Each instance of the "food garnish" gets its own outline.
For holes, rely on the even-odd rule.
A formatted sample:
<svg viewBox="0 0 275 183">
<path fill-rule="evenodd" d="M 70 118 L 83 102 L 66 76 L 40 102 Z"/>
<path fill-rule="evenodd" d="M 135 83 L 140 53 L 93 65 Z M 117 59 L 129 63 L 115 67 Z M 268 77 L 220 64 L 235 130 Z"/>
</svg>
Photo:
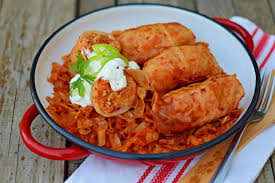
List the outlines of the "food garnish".
<svg viewBox="0 0 275 183">
<path fill-rule="evenodd" d="M 127 64 L 125 65 L 129 65 L 128 60 L 122 55 L 119 52 L 116 48 L 110 45 L 106 44 L 96 44 L 92 46 L 92 48 L 95 53 L 96 54 L 87 60 L 85 60 L 83 55 L 78 50 L 78 54 L 76 56 L 77 60 L 74 62 L 70 63 L 70 64 L 72 68 L 69 72 L 76 72 L 81 75 L 80 76 L 77 80 L 71 83 L 70 88 L 71 86 L 70 93 L 72 95 L 73 90 L 78 89 L 78 92 L 79 96 L 84 97 L 85 92 L 85 88 L 83 82 L 86 81 L 91 85 L 95 82 L 96 79 L 98 74 L 102 69 L 105 65 L 107 63 L 111 60 L 112 60 L 116 58 L 120 58 Z M 95 62 L 95 61 L 100 62 L 101 67 L 98 71 L 94 72 L 90 71 L 91 70 L 89 67 L 90 63 Z"/>
<path fill-rule="evenodd" d="M 77 60 L 75 63 L 73 62 L 70 64 L 72 68 L 70 71 L 71 72 L 78 72 L 80 75 L 80 77 L 75 81 L 71 83 L 71 88 L 70 93 L 72 96 L 72 91 L 76 89 L 78 89 L 78 92 L 81 97 L 84 97 L 85 90 L 84 83 L 83 85 L 84 80 L 88 82 L 89 84 L 93 84 L 96 78 L 96 75 L 94 74 L 84 74 L 84 70 L 89 67 L 89 62 L 84 60 L 84 58 L 82 54 L 81 55 L 79 50 L 77 56 L 76 54 Z"/>
</svg>

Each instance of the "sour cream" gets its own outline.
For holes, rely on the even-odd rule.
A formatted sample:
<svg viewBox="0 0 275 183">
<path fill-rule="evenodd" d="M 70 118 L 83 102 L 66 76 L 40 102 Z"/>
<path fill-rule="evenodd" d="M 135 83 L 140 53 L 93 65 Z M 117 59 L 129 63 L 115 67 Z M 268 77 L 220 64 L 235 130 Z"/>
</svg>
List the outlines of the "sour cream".
<svg viewBox="0 0 275 183">
<path fill-rule="evenodd" d="M 89 64 L 88 73 L 90 74 L 94 74 L 92 73 L 98 72 L 101 67 L 101 62 L 97 60 L 95 60 Z M 88 59 L 90 59 L 92 57 L 98 55 L 94 52 L 90 52 L 90 50 L 88 49 L 84 49 L 84 52 L 82 49 L 81 53 L 82 55 L 86 54 Z"/>
<path fill-rule="evenodd" d="M 101 71 L 98 73 L 97 78 L 98 79 L 102 77 L 103 80 L 108 80 L 113 91 L 118 91 L 122 89 L 127 86 L 127 83 L 126 78 L 124 74 L 124 70 L 126 66 L 126 64 L 123 60 L 119 58 L 116 58 L 109 61 L 109 62 L 105 64 Z"/>
<path fill-rule="evenodd" d="M 88 73 L 91 74 L 98 72 L 100 69 L 100 71 L 97 75 L 97 76 L 96 80 L 100 78 L 104 80 L 108 80 L 113 91 L 118 91 L 126 87 L 127 86 L 127 82 L 126 78 L 124 74 L 124 70 L 127 65 L 126 64 L 121 58 L 116 58 L 107 62 L 101 70 L 101 62 L 96 60 L 92 61 L 89 65 Z M 91 97 L 91 90 L 92 86 L 86 81 L 84 80 L 83 82 L 85 90 L 85 92 L 84 97 L 79 96 L 78 89 L 74 89 L 70 97 L 70 100 L 72 104 L 77 104 L 83 107 L 90 106 L 92 106 Z M 81 55 L 86 55 L 88 59 L 92 57 L 98 55 L 94 52 L 90 52 L 89 49 L 85 49 L 81 51 Z M 126 68 L 131 69 L 140 69 L 139 65 L 135 62 L 134 61 L 130 61 L 128 67 Z M 81 76 L 78 74 L 73 78 L 71 79 L 70 84 L 78 79 Z"/>
<path fill-rule="evenodd" d="M 139 70 L 140 70 L 140 68 L 138 64 L 134 61 L 130 61 L 129 64 L 128 68 L 130 69 Z"/>
<path fill-rule="evenodd" d="M 91 99 L 90 100 L 91 90 L 91 86 L 88 82 L 84 80 L 83 83 L 85 90 L 84 97 L 79 96 L 78 90 L 77 88 L 73 90 L 70 96 L 70 100 L 72 104 L 77 104 L 81 106 L 81 107 L 92 106 Z M 70 84 L 77 80 L 80 76 L 78 73 L 77 75 L 76 75 L 71 79 Z"/>
</svg>

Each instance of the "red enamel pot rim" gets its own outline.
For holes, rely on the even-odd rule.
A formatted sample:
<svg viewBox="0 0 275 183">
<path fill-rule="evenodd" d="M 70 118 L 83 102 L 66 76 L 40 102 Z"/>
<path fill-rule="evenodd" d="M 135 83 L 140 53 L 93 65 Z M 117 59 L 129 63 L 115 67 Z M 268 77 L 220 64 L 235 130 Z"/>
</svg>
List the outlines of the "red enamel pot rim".
<svg viewBox="0 0 275 183">
<path fill-rule="evenodd" d="M 25 124 L 28 124 L 22 120 L 20 127 L 21 136 L 24 137 L 23 141 L 31 150 L 39 155 L 52 159 L 76 159 L 82 157 L 87 156 L 89 151 L 95 152 L 95 153 L 114 158 L 129 160 L 151 161 L 170 160 L 190 156 L 204 151 L 224 141 L 233 135 L 244 126 L 255 108 L 259 96 L 260 82 L 260 76 L 256 61 L 249 49 L 253 50 L 253 42 L 251 37 L 246 30 L 237 24 L 228 20 L 219 18 L 211 18 L 193 11 L 166 5 L 152 4 L 128 4 L 124 5 L 114 6 L 92 11 L 67 23 L 54 32 L 44 43 L 37 53 L 32 65 L 30 76 L 30 88 L 35 106 L 40 114 L 54 129 L 73 143 L 78 145 L 83 148 L 77 148 L 79 154 L 74 158 L 66 158 L 66 152 L 64 156 L 58 156 L 63 151 L 59 151 L 58 148 L 54 148 L 54 151 L 50 151 L 47 153 L 54 153 L 49 156 L 43 154 L 40 148 L 42 148 L 41 144 L 33 143 L 34 139 L 31 139 L 30 131 L 26 132 Z M 175 8 L 178 10 L 184 11 L 201 16 L 206 20 L 216 24 L 220 27 L 228 32 L 228 34 L 232 35 L 246 51 L 249 56 L 255 72 L 255 88 L 252 100 L 247 109 L 240 119 L 236 122 L 234 126 L 218 137 L 206 143 L 185 150 L 168 153 L 152 154 L 145 154 L 127 153 L 115 151 L 97 146 L 84 141 L 67 132 L 52 119 L 48 114 L 39 99 L 35 83 L 35 73 L 40 56 L 44 49 L 57 34 L 68 26 L 76 21 L 89 15 L 105 10 L 122 7 L 131 7 L 133 6 L 142 8 L 150 6 L 157 7 L 164 7 Z M 238 33 L 243 39 L 247 45 L 236 35 L 229 28 Z M 25 121 L 30 118 L 25 117 Z"/>
</svg>

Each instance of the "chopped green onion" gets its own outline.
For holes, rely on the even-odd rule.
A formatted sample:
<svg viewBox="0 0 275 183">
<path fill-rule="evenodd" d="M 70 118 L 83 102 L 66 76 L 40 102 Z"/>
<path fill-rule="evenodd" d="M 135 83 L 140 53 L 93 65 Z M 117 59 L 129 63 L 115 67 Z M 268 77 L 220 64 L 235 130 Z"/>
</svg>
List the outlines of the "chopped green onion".
<svg viewBox="0 0 275 183">
<path fill-rule="evenodd" d="M 107 57 L 108 58 L 109 56 L 109 60 L 108 59 L 106 59 L 107 61 L 104 61 L 101 63 L 106 64 L 108 61 L 110 60 L 116 58 L 120 58 L 127 64 L 125 65 L 129 65 L 128 60 L 122 55 L 121 55 L 117 49 L 117 48 L 114 47 L 110 45 L 106 44 L 96 44 L 92 46 L 93 51 L 97 54 L 97 58 L 103 57 Z"/>
</svg>

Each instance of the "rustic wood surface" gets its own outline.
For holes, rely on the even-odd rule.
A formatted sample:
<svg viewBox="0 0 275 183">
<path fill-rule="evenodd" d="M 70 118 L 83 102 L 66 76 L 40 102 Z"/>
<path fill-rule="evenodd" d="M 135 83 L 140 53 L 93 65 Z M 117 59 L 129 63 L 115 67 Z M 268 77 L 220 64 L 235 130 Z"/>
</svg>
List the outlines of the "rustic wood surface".
<svg viewBox="0 0 275 183">
<path fill-rule="evenodd" d="M 228 18 L 234 15 L 244 16 L 250 19 L 260 26 L 268 33 L 275 34 L 275 0 L 269 0 L 178 0 L 102 0 L 98 1 L 92 0 L 49 0 L 45 1 L 41 0 L 0 0 L 0 76 L 0 183 L 21 182 L 27 183 L 46 182 L 63 182 L 80 164 L 84 160 L 65 162 L 48 160 L 35 155 L 26 148 L 19 136 L 19 124 L 22 116 L 26 109 L 33 103 L 29 91 L 29 70 L 36 52 L 48 36 L 61 25 L 74 18 L 92 10 L 108 6 L 129 3 L 154 3 L 167 4 L 194 10 L 212 17 L 223 17 Z M 64 147 L 66 143 L 65 139 L 48 126 L 42 118 L 38 117 L 32 127 L 32 132 L 37 140 L 46 145 L 54 147 Z M 275 152 L 268 161 L 256 181 L 256 183 L 274 183 L 275 177 Z"/>
</svg>

